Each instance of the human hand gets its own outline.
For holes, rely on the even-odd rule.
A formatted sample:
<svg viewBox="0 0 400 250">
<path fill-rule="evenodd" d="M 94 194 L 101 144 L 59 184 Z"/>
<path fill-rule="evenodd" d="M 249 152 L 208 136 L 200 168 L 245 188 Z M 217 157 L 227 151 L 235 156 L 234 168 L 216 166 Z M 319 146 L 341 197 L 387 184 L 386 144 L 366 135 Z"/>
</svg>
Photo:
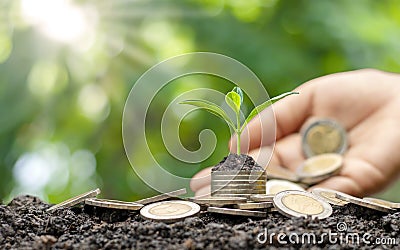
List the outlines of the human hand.
<svg viewBox="0 0 400 250">
<path fill-rule="evenodd" d="M 312 80 L 302 85 L 296 89 L 301 95 L 278 101 L 273 107 L 276 119 L 276 143 L 269 165 L 278 165 L 286 167 L 293 171 L 305 160 L 301 147 L 301 138 L 299 131 L 302 125 L 310 119 L 317 117 L 331 118 L 342 124 L 348 132 L 349 148 L 344 157 L 344 165 L 339 175 L 331 177 L 315 186 L 329 188 L 359 196 L 369 195 L 385 188 L 399 176 L 400 168 L 400 154 L 396 151 L 400 146 L 400 112 L 397 112 L 400 107 L 400 75 L 368 69 L 329 75 Z M 258 155 L 257 150 L 271 151 L 270 141 L 261 141 L 261 137 L 270 138 L 273 130 L 262 131 L 262 128 L 271 128 L 275 124 L 264 112 L 260 114 L 260 119 L 255 119 L 249 123 L 242 135 L 241 148 L 249 150 L 249 154 L 261 156 L 256 161 L 263 165 L 267 163 L 271 154 L 262 153 Z M 201 171 L 192 178 L 191 187 L 197 195 L 210 194 L 210 168 Z M 233 150 L 236 146 L 236 138 L 232 138 L 230 146 Z"/>
</svg>

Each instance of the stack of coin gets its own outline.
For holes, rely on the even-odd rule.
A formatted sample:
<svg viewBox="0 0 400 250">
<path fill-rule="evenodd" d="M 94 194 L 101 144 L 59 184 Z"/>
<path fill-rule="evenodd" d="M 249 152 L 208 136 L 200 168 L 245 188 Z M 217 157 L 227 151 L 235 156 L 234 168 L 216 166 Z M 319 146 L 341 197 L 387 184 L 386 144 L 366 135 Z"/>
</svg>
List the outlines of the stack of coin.
<svg viewBox="0 0 400 250">
<path fill-rule="evenodd" d="M 211 195 L 215 197 L 245 197 L 247 198 L 254 194 L 265 194 L 266 186 L 266 175 L 265 171 L 247 171 L 213 171 L 211 174 Z"/>
</svg>

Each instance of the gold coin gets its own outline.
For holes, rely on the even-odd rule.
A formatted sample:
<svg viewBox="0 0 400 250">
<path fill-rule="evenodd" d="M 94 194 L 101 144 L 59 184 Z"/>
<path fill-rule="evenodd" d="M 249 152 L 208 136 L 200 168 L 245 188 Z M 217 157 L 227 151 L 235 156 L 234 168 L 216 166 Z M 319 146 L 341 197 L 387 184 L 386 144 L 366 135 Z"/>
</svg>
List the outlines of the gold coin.
<svg viewBox="0 0 400 250">
<path fill-rule="evenodd" d="M 232 215 L 244 216 L 255 217 L 266 217 L 267 213 L 266 212 L 258 211 L 247 210 L 239 209 L 222 208 L 214 207 L 209 207 L 208 206 L 207 211 L 211 213 L 216 213 Z"/>
<path fill-rule="evenodd" d="M 90 198 L 85 200 L 85 204 L 93 206 L 109 208 L 116 209 L 133 210 L 137 210 L 141 209 L 144 205 L 137 203 L 133 202 L 129 202 L 114 200 L 100 199 L 94 198 Z"/>
<path fill-rule="evenodd" d="M 203 198 L 191 198 L 192 201 L 198 204 L 202 204 L 219 205 L 226 205 L 242 203 L 247 201 L 247 199 L 243 197 L 225 197 L 227 198 L 221 197 L 207 197 Z"/>
<path fill-rule="evenodd" d="M 170 222 L 182 219 L 197 214 L 200 210 L 200 206 L 197 204 L 192 202 L 179 200 L 173 200 L 169 201 L 164 201 L 151 204 L 146 206 L 141 209 L 140 213 L 144 218 L 163 221 Z"/>
<path fill-rule="evenodd" d="M 368 200 L 364 200 L 357 197 L 352 196 L 341 192 L 336 192 L 336 198 L 343 200 L 356 205 L 372 209 L 379 211 L 388 213 L 389 212 L 396 211 L 390 207 L 374 202 Z"/>
<path fill-rule="evenodd" d="M 323 219 L 329 217 L 332 213 L 332 207 L 326 202 L 320 199 L 316 196 L 312 194 L 305 191 L 291 190 L 289 191 L 284 191 L 277 194 L 274 198 L 274 205 L 278 210 L 278 211 L 287 216 L 302 217 L 307 217 Z"/>
<path fill-rule="evenodd" d="M 266 184 L 266 194 L 269 195 L 273 195 L 278 193 L 282 191 L 291 190 L 303 190 L 304 192 L 304 188 L 292 182 L 287 181 L 283 180 L 268 180 Z"/>
<path fill-rule="evenodd" d="M 381 199 L 369 197 L 365 197 L 365 198 L 362 199 L 365 200 L 366 200 L 374 202 L 382 205 L 396 209 L 400 209 L 400 203 L 394 202 L 389 201 Z"/>
<path fill-rule="evenodd" d="M 258 194 L 255 194 L 250 196 L 250 200 L 257 202 L 272 202 L 275 195 Z"/>
<path fill-rule="evenodd" d="M 343 157 L 338 154 L 323 154 L 314 156 L 306 160 L 303 164 L 298 167 L 297 171 L 296 171 L 300 181 L 304 183 L 311 184 L 315 184 L 340 172 L 341 168 L 343 164 Z"/>
<path fill-rule="evenodd" d="M 329 119 L 319 119 L 312 122 L 307 122 L 301 130 L 302 138 L 302 144 L 303 150 L 306 156 L 309 157 L 316 155 L 328 153 L 334 153 L 343 154 L 347 148 L 347 135 L 345 129 L 337 122 L 333 120 Z"/>
<path fill-rule="evenodd" d="M 329 203 L 334 205 L 341 206 L 348 204 L 349 203 L 340 199 L 336 198 L 336 193 L 337 191 L 329 189 L 321 188 L 314 188 L 311 192 L 315 195 Z"/>
<path fill-rule="evenodd" d="M 241 203 L 234 206 L 240 209 L 245 209 L 249 210 L 258 209 L 264 209 L 273 207 L 273 203 L 271 202 L 250 202 L 246 203 Z"/>
<path fill-rule="evenodd" d="M 97 189 L 84 193 L 69 199 L 58 204 L 53 206 L 46 210 L 48 212 L 57 209 L 66 207 L 70 207 L 76 205 L 85 201 L 86 199 L 96 197 L 101 192 L 100 189 L 97 188 Z"/>
</svg>

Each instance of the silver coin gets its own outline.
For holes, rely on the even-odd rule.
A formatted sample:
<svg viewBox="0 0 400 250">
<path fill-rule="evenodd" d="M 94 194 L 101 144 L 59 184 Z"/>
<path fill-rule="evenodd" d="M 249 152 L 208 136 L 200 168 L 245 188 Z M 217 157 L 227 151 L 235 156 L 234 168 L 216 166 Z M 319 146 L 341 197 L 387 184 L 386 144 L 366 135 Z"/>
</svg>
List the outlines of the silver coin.
<svg viewBox="0 0 400 250">
<path fill-rule="evenodd" d="M 267 213 L 266 212 L 258 211 L 247 210 L 237 209 L 223 208 L 213 207 L 209 207 L 208 206 L 207 211 L 211 213 L 215 213 L 231 215 L 245 216 L 254 217 L 266 217 L 267 215 Z"/>
<path fill-rule="evenodd" d="M 320 155 L 314 156 L 308 159 L 301 165 L 299 167 L 296 171 L 300 181 L 304 183 L 310 184 L 314 184 L 319 182 L 330 177 L 339 173 L 342 167 L 343 163 L 343 157 L 338 154 L 322 154 Z"/>
<path fill-rule="evenodd" d="M 272 165 L 270 166 L 268 166 L 266 170 L 268 179 L 279 179 L 286 180 L 294 182 L 298 182 L 298 176 L 293 172 L 286 168 L 280 166 Z"/>
<path fill-rule="evenodd" d="M 138 210 L 140 209 L 145 205 L 137 203 L 133 202 L 128 202 L 115 200 L 99 199 L 94 198 L 90 198 L 85 200 L 85 204 L 87 205 L 100 207 L 116 209 L 133 210 Z"/>
<path fill-rule="evenodd" d="M 274 195 L 282 191 L 291 190 L 300 190 L 304 191 L 304 188 L 292 182 L 291 182 L 284 180 L 268 180 L 266 184 L 266 194 L 269 195 Z"/>
<path fill-rule="evenodd" d="M 183 188 L 181 189 L 165 193 L 151 197 L 135 201 L 135 203 L 139 203 L 145 205 L 156 202 L 168 199 L 181 195 L 186 194 L 187 192 L 186 188 Z"/>
<path fill-rule="evenodd" d="M 303 151 L 306 157 L 311 157 L 316 155 L 328 153 L 332 153 L 343 154 L 347 149 L 347 134 L 345 129 L 337 122 L 331 119 L 324 118 L 312 121 L 305 124 L 301 130 L 302 140 L 302 145 Z"/>
<path fill-rule="evenodd" d="M 190 200 L 198 204 L 211 205 L 230 205 L 235 204 L 242 203 L 247 201 L 247 199 L 243 197 L 225 197 L 227 198 L 219 197 L 209 197 L 205 198 L 190 198 Z"/>
<path fill-rule="evenodd" d="M 272 202 L 275 195 L 258 194 L 255 194 L 250 196 L 250 200 L 257 202 Z"/>
<path fill-rule="evenodd" d="M 336 198 L 336 195 L 337 191 L 329 189 L 321 188 L 314 188 L 311 192 L 315 195 L 329 203 L 333 205 L 342 206 L 343 206 L 349 203 L 348 202 L 340 199 Z"/>
<path fill-rule="evenodd" d="M 362 199 L 365 200 L 372 201 L 372 202 L 380 204 L 394 209 L 400 209 L 400 203 L 394 202 L 389 201 L 381 199 L 370 197 L 366 197 Z"/>
<path fill-rule="evenodd" d="M 169 201 L 163 201 L 147 205 L 140 210 L 141 216 L 147 219 L 168 222 L 172 222 L 180 220 L 197 214 L 200 210 L 200 206 L 197 204 L 189 201 L 175 200 Z"/>
<path fill-rule="evenodd" d="M 249 203 L 244 203 L 236 204 L 235 207 L 239 209 L 251 210 L 256 209 L 264 209 L 274 207 L 273 202 L 247 202 Z"/>
<path fill-rule="evenodd" d="M 48 212 L 53 210 L 66 207 L 70 207 L 76 205 L 85 201 L 85 199 L 95 197 L 101 193 L 100 189 L 96 188 L 98 189 L 92 190 L 74 197 L 62 202 L 47 209 Z"/>
<path fill-rule="evenodd" d="M 368 200 L 364 200 L 357 197 L 352 196 L 341 192 L 336 192 L 336 198 L 343 200 L 356 205 L 372 209 L 383 212 L 387 213 L 395 211 L 395 210 L 387 206 L 373 202 Z"/>
<path fill-rule="evenodd" d="M 267 208 L 266 211 L 270 213 L 273 212 L 279 212 L 279 210 L 274 207 L 270 207 L 272 208 Z"/>
<path fill-rule="evenodd" d="M 332 213 L 332 208 L 330 204 L 320 199 L 316 196 L 308 192 L 304 191 L 294 190 L 288 191 L 283 191 L 275 195 L 273 202 L 275 207 L 278 211 L 284 215 L 291 217 L 308 217 L 322 219 L 329 217 Z"/>
</svg>

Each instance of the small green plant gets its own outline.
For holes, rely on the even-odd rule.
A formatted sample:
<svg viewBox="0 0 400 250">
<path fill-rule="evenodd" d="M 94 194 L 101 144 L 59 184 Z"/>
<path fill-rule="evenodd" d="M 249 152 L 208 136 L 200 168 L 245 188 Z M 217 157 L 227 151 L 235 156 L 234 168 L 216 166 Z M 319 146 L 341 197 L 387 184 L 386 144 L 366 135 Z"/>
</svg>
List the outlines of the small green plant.
<svg viewBox="0 0 400 250">
<path fill-rule="evenodd" d="M 230 119 L 226 112 L 220 107 L 214 103 L 204 100 L 186 100 L 179 103 L 182 104 L 187 104 L 202 108 L 217 116 L 221 118 L 234 130 L 237 135 L 237 154 L 241 154 L 240 141 L 241 134 L 245 127 L 255 116 L 268 107 L 277 101 L 287 96 L 294 94 L 298 94 L 298 92 L 287 92 L 277 96 L 257 106 L 252 110 L 243 123 L 241 123 L 240 118 L 240 114 L 241 108 L 243 101 L 243 92 L 239 87 L 235 87 L 232 91 L 228 92 L 225 96 L 225 101 L 229 106 L 236 114 L 236 123 Z"/>
</svg>

